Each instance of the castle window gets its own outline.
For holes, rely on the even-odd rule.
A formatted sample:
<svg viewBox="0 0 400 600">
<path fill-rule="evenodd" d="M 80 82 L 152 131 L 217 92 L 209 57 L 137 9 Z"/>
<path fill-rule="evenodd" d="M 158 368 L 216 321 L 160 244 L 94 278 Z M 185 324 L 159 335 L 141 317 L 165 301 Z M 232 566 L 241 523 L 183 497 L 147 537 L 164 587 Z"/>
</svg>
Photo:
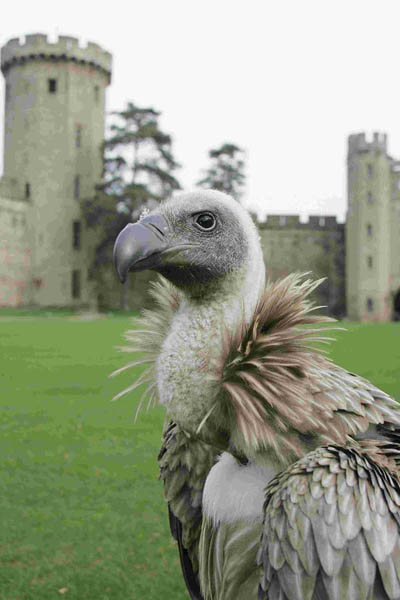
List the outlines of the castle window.
<svg viewBox="0 0 400 600">
<path fill-rule="evenodd" d="M 286 224 L 286 216 L 280 215 L 279 220 L 280 227 L 281 226 L 285 226 Z"/>
<path fill-rule="evenodd" d="M 368 312 L 372 312 L 373 310 L 373 300 L 371 298 L 367 298 L 367 310 Z"/>
<path fill-rule="evenodd" d="M 48 92 L 51 93 L 56 93 L 57 87 L 57 80 L 55 79 L 48 79 Z"/>
<path fill-rule="evenodd" d="M 373 174 L 373 166 L 372 164 L 368 164 L 367 167 L 367 174 L 368 178 L 372 178 Z"/>
<path fill-rule="evenodd" d="M 99 86 L 96 85 L 94 88 L 94 92 L 95 102 L 97 105 L 99 101 Z"/>
<path fill-rule="evenodd" d="M 372 256 L 368 256 L 367 259 L 368 268 L 372 268 L 373 261 Z"/>
<path fill-rule="evenodd" d="M 369 191 L 367 195 L 367 200 L 368 204 L 372 204 L 372 193 Z"/>
<path fill-rule="evenodd" d="M 80 271 L 78 270 L 73 270 L 72 273 L 72 297 L 75 298 L 80 298 L 80 291 L 81 293 L 80 284 Z"/>
<path fill-rule="evenodd" d="M 80 197 L 80 179 L 79 175 L 76 175 L 74 181 L 74 197 L 77 199 L 81 198 Z"/>
<path fill-rule="evenodd" d="M 76 147 L 80 147 L 81 145 L 81 141 L 82 127 L 79 123 L 76 127 Z"/>
<path fill-rule="evenodd" d="M 371 224 L 367 224 L 367 236 L 370 237 L 372 236 L 372 226 Z"/>
<path fill-rule="evenodd" d="M 80 221 L 73 221 L 73 249 L 79 250 L 81 247 L 81 225 Z"/>
<path fill-rule="evenodd" d="M 31 191 L 30 189 L 30 185 L 31 184 L 27 183 L 25 185 L 25 198 L 30 198 Z"/>
</svg>

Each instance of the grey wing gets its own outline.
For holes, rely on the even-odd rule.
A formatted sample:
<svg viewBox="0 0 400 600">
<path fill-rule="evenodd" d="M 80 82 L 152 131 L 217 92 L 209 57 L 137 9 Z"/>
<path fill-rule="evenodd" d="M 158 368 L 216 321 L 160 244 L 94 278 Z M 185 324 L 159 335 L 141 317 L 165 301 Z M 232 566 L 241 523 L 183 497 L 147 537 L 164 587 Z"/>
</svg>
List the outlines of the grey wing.
<svg viewBox="0 0 400 600">
<path fill-rule="evenodd" d="M 398 481 L 361 452 L 351 449 L 329 446 L 312 452 L 282 473 L 267 486 L 263 530 L 257 560 L 261 572 L 258 599 L 295 600 L 400 600 L 400 487 Z"/>
<path fill-rule="evenodd" d="M 359 439 L 389 439 L 388 433 L 393 433 L 400 429 L 400 405 L 395 399 L 375 386 L 368 380 L 331 363 L 328 367 L 320 372 L 316 378 L 312 378 L 312 400 L 316 418 L 323 426 L 321 430 L 326 433 L 322 437 L 322 445 L 341 442 L 346 434 Z M 400 437 L 397 433 L 397 442 Z"/>
<path fill-rule="evenodd" d="M 168 503 L 168 510 L 171 533 L 178 543 L 181 566 L 187 588 L 193 600 L 203 600 L 200 590 L 198 573 L 199 569 L 198 549 L 202 522 L 202 497 L 205 480 L 213 464 L 218 451 L 211 446 L 200 441 L 190 438 L 173 422 L 168 422 L 163 435 L 163 443 L 158 458 L 160 470 L 160 477 L 164 485 L 164 495 Z"/>
</svg>

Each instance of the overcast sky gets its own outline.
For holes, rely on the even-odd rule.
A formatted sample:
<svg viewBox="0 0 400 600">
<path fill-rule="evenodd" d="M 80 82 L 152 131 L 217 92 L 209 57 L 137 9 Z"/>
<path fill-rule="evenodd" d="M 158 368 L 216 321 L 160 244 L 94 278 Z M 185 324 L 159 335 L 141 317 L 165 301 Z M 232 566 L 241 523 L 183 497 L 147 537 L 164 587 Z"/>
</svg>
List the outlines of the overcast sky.
<svg viewBox="0 0 400 600">
<path fill-rule="evenodd" d="M 113 54 L 113 75 L 107 98 L 108 110 L 120 110 L 129 99 L 140 105 L 150 105 L 162 112 L 161 127 L 173 136 L 175 156 L 183 166 L 178 176 L 185 187 L 191 187 L 208 163 L 207 150 L 224 142 L 232 142 L 245 149 L 247 160 L 247 183 L 244 203 L 261 213 L 334 214 L 341 220 L 345 219 L 346 203 L 345 163 L 347 134 L 360 131 L 383 131 L 389 134 L 389 153 L 400 158 L 400 0 L 200 0 L 140 0 L 101 2 L 70 0 L 66 2 L 20 0 L 8 3 L 0 22 L 0 44 L 28 33 L 66 34 L 98 43 Z M 4 88 L 2 79 L 0 87 L 2 140 Z"/>
</svg>

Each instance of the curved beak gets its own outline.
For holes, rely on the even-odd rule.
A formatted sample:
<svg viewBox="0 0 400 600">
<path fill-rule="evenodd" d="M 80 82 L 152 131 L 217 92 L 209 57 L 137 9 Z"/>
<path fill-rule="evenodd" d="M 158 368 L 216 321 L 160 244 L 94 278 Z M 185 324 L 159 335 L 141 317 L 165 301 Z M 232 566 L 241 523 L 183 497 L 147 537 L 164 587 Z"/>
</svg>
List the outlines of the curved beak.
<svg viewBox="0 0 400 600">
<path fill-rule="evenodd" d="M 133 224 L 128 224 L 119 234 L 115 242 L 113 252 L 113 262 L 121 282 L 124 283 L 129 271 L 139 271 L 149 269 L 155 269 L 166 262 L 167 258 L 176 252 L 189 247 L 187 244 L 183 244 L 171 246 L 168 241 L 170 237 L 168 234 L 172 233 L 169 225 L 166 219 L 157 213 L 144 218 L 138 222 Z"/>
</svg>

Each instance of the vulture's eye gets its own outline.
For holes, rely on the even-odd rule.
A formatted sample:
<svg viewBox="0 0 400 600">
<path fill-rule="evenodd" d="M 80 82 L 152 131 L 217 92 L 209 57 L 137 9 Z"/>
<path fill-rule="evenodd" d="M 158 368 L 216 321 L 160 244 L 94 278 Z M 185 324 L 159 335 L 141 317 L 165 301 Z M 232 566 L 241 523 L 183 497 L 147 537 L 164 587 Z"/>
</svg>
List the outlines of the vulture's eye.
<svg viewBox="0 0 400 600">
<path fill-rule="evenodd" d="M 213 214 L 209 213 L 202 213 L 196 217 L 195 222 L 198 227 L 202 230 L 205 230 L 210 231 L 215 228 L 216 224 L 216 220 Z"/>
</svg>

